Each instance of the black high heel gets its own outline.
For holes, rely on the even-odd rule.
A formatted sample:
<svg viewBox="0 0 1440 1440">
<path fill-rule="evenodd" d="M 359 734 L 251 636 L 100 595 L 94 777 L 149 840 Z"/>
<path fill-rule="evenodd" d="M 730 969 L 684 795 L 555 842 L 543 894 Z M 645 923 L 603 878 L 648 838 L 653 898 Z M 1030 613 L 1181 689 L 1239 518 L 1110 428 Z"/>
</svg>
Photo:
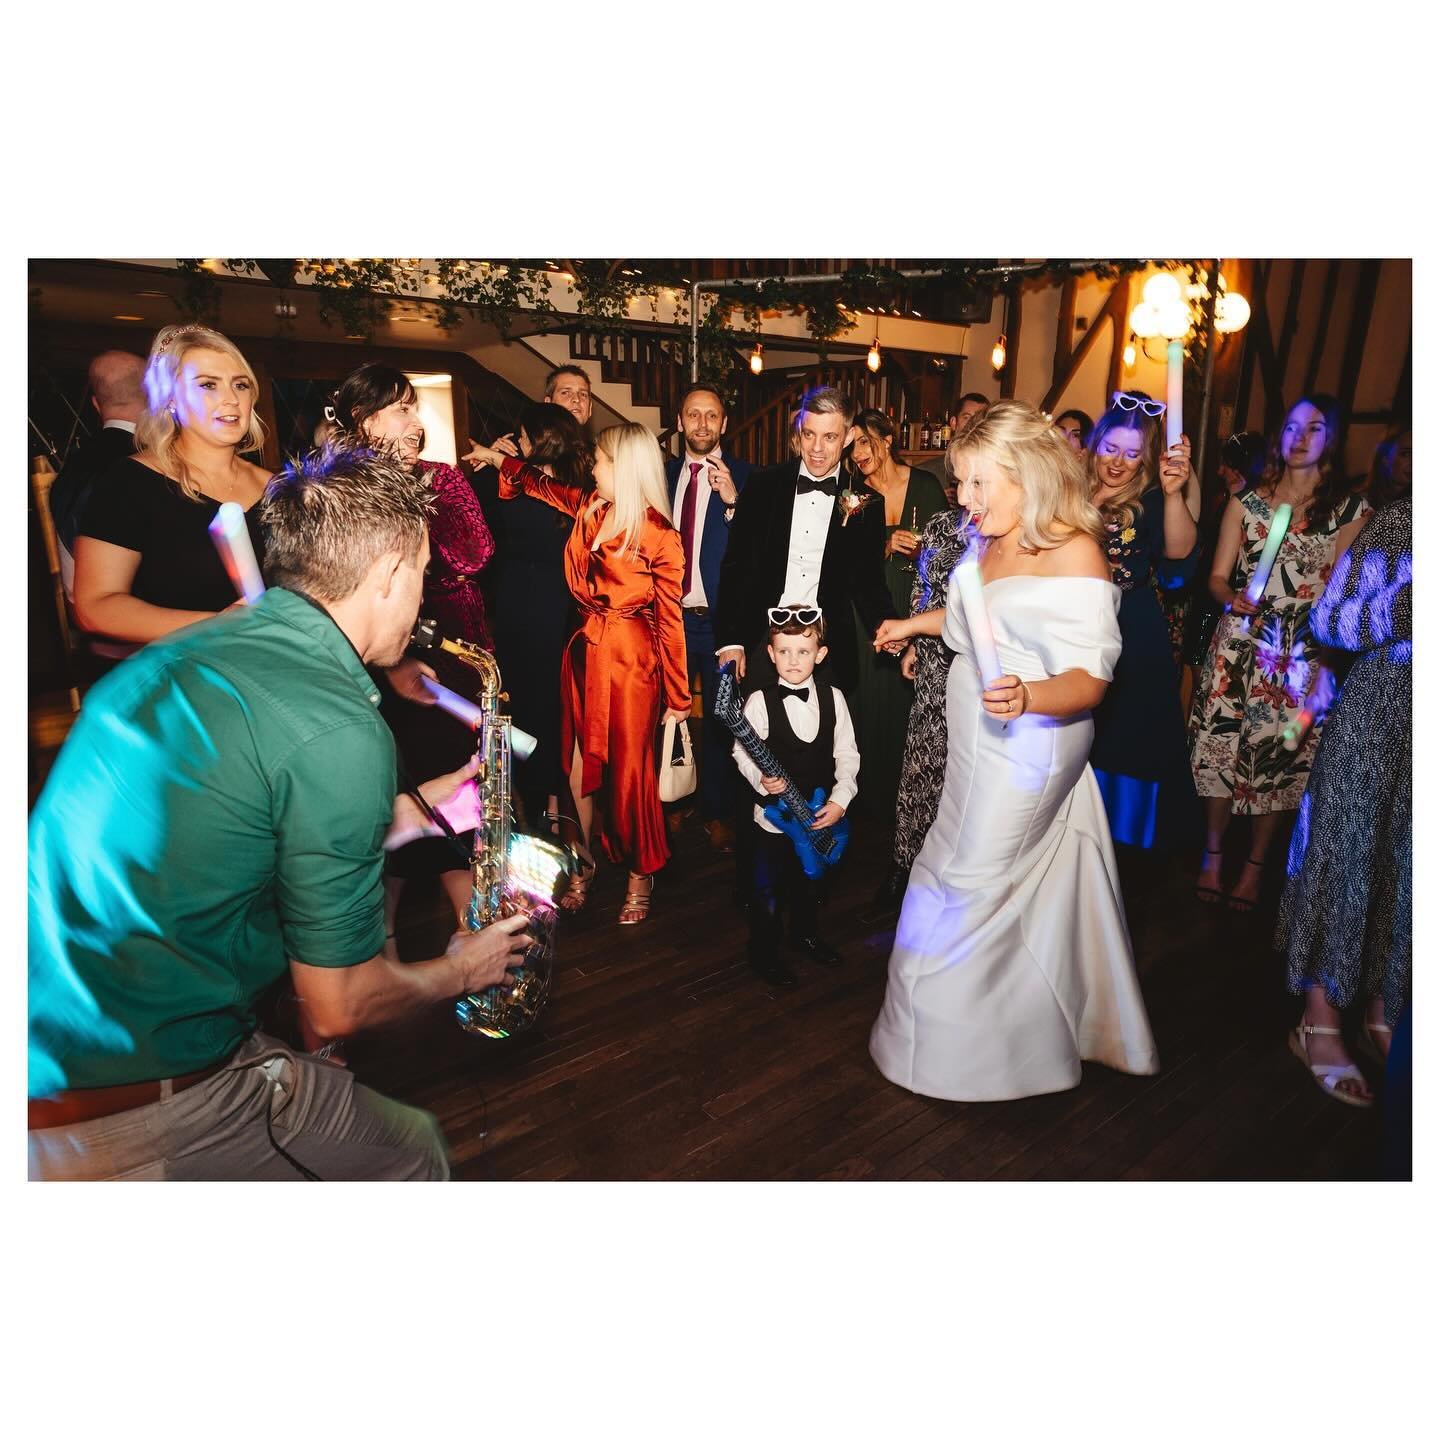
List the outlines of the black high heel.
<svg viewBox="0 0 1440 1440">
<path fill-rule="evenodd" d="M 1246 914 L 1254 910 L 1257 901 L 1229 894 L 1225 897 L 1227 907 L 1235 913 Z M 1259 869 L 1263 873 L 1265 866 L 1265 861 L 1257 862 L 1248 857 L 1243 864 Z"/>
<path fill-rule="evenodd" d="M 1217 905 L 1222 898 L 1223 893 L 1218 883 L 1215 887 L 1203 886 L 1197 878 L 1194 887 L 1195 898 L 1202 903 L 1208 905 Z M 1214 849 L 1205 848 L 1203 854 L 1207 856 L 1216 855 L 1223 855 L 1223 849 Z"/>
</svg>

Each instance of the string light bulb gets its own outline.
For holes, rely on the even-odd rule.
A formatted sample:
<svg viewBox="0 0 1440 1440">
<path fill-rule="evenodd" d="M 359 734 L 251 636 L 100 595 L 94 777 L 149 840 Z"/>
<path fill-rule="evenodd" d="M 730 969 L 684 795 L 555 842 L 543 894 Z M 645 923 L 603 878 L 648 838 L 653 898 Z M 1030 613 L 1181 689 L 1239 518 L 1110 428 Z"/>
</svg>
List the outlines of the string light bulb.
<svg viewBox="0 0 1440 1440">
<path fill-rule="evenodd" d="M 760 375 L 764 368 L 763 345 L 757 340 L 749 358 L 750 371 L 755 375 Z"/>
<path fill-rule="evenodd" d="M 1125 369 L 1133 369 L 1136 361 L 1136 350 L 1134 342 L 1135 336 L 1132 334 L 1123 351 L 1123 364 Z"/>
<path fill-rule="evenodd" d="M 1005 367 L 1007 356 L 1007 343 L 1005 334 L 1001 334 L 992 349 L 991 356 L 991 366 L 999 374 Z"/>
<path fill-rule="evenodd" d="M 882 358 L 877 336 L 873 341 L 866 358 L 867 367 L 872 373 L 881 370 Z"/>
</svg>

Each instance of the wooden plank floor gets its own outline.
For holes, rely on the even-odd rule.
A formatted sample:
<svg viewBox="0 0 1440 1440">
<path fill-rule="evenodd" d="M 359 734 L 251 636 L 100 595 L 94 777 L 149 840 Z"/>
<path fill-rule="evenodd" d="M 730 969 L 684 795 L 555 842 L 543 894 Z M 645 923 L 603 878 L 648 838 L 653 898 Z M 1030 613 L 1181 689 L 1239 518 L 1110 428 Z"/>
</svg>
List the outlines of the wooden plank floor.
<svg viewBox="0 0 1440 1440">
<path fill-rule="evenodd" d="M 347 1048 L 356 1078 L 436 1114 L 451 1144 L 456 1179 L 1005 1179 L 1310 1179 L 1374 1177 L 1378 1168 L 1381 1110 L 1362 1111 L 1325 1099 L 1285 1048 L 1285 1030 L 1299 1012 L 1270 946 L 1280 874 L 1272 874 L 1265 904 L 1247 918 L 1194 902 L 1190 864 L 1121 852 L 1122 880 L 1145 998 L 1162 1059 L 1158 1076 L 1128 1077 L 1091 1064 L 1075 1091 L 1005 1103 L 962 1104 L 917 1097 L 881 1078 L 867 1055 L 868 1032 L 882 1001 L 893 925 L 868 907 L 888 846 L 878 824 L 862 815 L 821 925 L 846 958 L 836 972 L 796 963 L 802 984 L 790 993 L 771 993 L 744 964 L 744 919 L 732 903 L 733 861 L 711 852 L 694 820 L 671 843 L 676 854 L 657 884 L 652 919 L 638 927 L 616 926 L 624 873 L 603 866 L 585 913 L 562 921 L 553 997 L 534 1032 L 500 1043 L 466 1035 L 443 1009 L 404 1027 L 352 1039 Z M 401 903 L 399 944 L 409 960 L 439 953 L 450 931 L 449 912 L 437 882 L 415 882 Z M 62 697 L 49 697 L 31 716 L 31 796 L 42 782 L 71 718 Z"/>
<path fill-rule="evenodd" d="M 1250 918 L 1203 908 L 1190 896 L 1191 873 L 1179 863 L 1123 856 L 1123 877 L 1143 987 L 1164 1068 L 1154 1077 L 1128 1077 L 1090 1064 L 1075 1091 L 1006 1103 L 962 1104 L 917 1097 L 882 1079 L 869 1060 L 866 1038 L 883 996 L 893 923 L 873 915 L 868 904 L 885 846 L 875 824 L 862 821 L 822 924 L 846 959 L 833 973 L 796 961 L 802 984 L 790 993 L 771 993 L 744 965 L 744 921 L 732 901 L 732 862 L 711 852 L 694 821 L 673 842 L 676 855 L 657 885 L 652 920 L 631 929 L 615 925 L 624 874 L 604 867 L 583 915 L 563 920 L 553 997 L 535 1032 L 501 1043 L 467 1036 L 442 1012 L 401 1030 L 361 1037 L 348 1047 L 357 1078 L 436 1113 L 450 1141 L 458 1179 L 1209 1179 L 1368 1178 L 1377 1172 L 1381 1114 L 1341 1106 L 1318 1093 L 1285 1047 L 1285 1027 L 1297 1010 L 1269 944 L 1276 893 Z M 400 944 L 407 959 L 436 953 L 449 929 L 438 887 L 419 882 L 402 904 Z"/>
</svg>

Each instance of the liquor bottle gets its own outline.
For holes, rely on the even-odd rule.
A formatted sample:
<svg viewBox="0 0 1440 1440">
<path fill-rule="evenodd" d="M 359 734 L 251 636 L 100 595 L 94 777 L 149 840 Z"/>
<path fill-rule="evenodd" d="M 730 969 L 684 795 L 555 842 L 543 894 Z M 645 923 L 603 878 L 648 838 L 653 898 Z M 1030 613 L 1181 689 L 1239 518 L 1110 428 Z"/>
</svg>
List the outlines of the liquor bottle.
<svg viewBox="0 0 1440 1440">
<path fill-rule="evenodd" d="M 931 447 L 931 421 L 928 412 L 922 416 L 919 449 L 928 451 Z"/>
<path fill-rule="evenodd" d="M 940 439 L 936 447 L 938 449 L 943 449 L 947 448 L 952 438 L 952 434 L 950 422 L 947 416 L 941 428 L 941 432 Z"/>
</svg>

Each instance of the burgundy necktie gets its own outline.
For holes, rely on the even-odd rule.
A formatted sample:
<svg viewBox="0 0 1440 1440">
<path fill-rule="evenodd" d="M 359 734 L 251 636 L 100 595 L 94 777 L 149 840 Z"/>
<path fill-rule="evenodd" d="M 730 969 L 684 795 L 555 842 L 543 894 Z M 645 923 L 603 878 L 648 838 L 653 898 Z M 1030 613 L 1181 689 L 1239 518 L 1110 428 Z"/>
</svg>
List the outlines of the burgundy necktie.
<svg viewBox="0 0 1440 1440">
<path fill-rule="evenodd" d="M 693 588 L 695 557 L 693 551 L 693 541 L 698 489 L 698 475 L 702 467 L 701 463 L 689 462 L 690 475 L 681 515 L 681 530 L 685 561 L 685 570 L 682 597 L 689 594 Z"/>
</svg>

